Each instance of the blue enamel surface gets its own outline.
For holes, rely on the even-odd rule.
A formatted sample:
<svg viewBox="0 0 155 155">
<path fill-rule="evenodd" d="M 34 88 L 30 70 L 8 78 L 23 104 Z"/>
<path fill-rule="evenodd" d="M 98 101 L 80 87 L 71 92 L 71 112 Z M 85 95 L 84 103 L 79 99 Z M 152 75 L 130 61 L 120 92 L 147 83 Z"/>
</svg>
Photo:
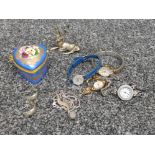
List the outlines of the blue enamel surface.
<svg viewBox="0 0 155 155">
<path fill-rule="evenodd" d="M 43 79 L 47 72 L 47 62 L 43 67 L 34 74 L 24 73 L 26 72 L 20 71 L 19 72 L 19 73 L 23 79 L 24 79 L 28 82 L 32 84 L 37 84 Z M 35 80 L 33 80 L 30 78 L 27 77 L 33 77 L 33 78 L 38 76 L 40 73 L 40 76 Z"/>
<path fill-rule="evenodd" d="M 17 60 L 16 55 L 16 54 L 18 50 L 18 48 L 14 48 L 13 53 L 13 57 L 15 62 L 21 67 L 28 70 L 33 70 L 40 66 L 44 61 L 46 57 L 46 53 L 47 49 L 46 48 L 43 44 L 39 44 L 38 47 L 42 48 L 44 52 L 41 56 L 41 57 L 40 61 L 36 62 L 37 63 L 33 66 L 30 66 L 22 63 L 20 60 Z"/>
</svg>

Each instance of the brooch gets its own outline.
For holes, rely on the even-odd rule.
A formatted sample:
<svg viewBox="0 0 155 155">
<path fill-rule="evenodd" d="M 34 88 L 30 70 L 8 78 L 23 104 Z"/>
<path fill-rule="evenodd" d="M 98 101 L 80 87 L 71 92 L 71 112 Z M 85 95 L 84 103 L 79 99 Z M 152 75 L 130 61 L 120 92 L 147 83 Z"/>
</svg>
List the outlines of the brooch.
<svg viewBox="0 0 155 155">
<path fill-rule="evenodd" d="M 64 38 L 62 34 L 59 30 L 57 26 L 55 29 L 56 41 L 56 47 L 51 48 L 50 51 L 52 51 L 56 49 L 57 49 L 62 52 L 64 53 L 62 54 L 71 54 L 75 52 L 80 51 L 80 50 L 79 46 L 76 45 L 71 43 L 65 42 L 64 43 Z"/>
</svg>

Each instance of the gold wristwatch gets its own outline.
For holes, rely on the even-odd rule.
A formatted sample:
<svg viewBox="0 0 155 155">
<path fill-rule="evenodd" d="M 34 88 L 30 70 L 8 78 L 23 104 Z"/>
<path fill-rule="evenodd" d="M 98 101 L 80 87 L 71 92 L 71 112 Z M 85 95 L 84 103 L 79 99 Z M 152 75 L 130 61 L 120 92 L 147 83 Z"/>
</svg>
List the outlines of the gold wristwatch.
<svg viewBox="0 0 155 155">
<path fill-rule="evenodd" d="M 107 56 L 111 56 L 117 58 L 120 62 L 120 66 L 117 68 L 115 68 L 107 64 L 102 67 L 98 70 L 98 74 L 104 77 L 109 77 L 120 72 L 122 69 L 124 65 L 124 61 L 123 57 L 118 54 L 118 53 L 110 51 L 102 51 L 98 53 L 97 53 L 100 57 L 100 55 Z"/>
<path fill-rule="evenodd" d="M 92 92 L 99 91 L 103 89 L 104 89 L 108 88 L 111 82 L 109 80 L 105 79 L 104 80 L 101 76 L 97 75 L 94 75 L 94 76 L 86 81 L 88 85 L 88 87 L 86 87 L 81 89 L 81 93 L 85 95 L 91 94 Z M 88 83 L 93 82 L 93 85 L 90 86 L 90 84 Z"/>
</svg>

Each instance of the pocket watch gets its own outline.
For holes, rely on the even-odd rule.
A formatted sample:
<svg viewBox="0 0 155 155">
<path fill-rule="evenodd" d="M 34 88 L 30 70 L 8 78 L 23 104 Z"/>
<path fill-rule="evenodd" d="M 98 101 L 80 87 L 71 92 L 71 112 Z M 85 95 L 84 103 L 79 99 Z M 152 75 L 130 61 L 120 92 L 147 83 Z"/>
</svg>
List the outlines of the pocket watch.
<svg viewBox="0 0 155 155">
<path fill-rule="evenodd" d="M 98 74 L 104 77 L 109 77 L 113 75 L 114 74 L 119 73 L 122 69 L 124 65 L 124 61 L 123 57 L 116 53 L 117 52 L 107 51 L 102 51 L 98 53 L 97 54 L 105 56 L 111 56 L 117 58 L 120 62 L 120 66 L 117 68 L 115 68 L 107 64 L 102 67 L 98 70 Z"/>
</svg>

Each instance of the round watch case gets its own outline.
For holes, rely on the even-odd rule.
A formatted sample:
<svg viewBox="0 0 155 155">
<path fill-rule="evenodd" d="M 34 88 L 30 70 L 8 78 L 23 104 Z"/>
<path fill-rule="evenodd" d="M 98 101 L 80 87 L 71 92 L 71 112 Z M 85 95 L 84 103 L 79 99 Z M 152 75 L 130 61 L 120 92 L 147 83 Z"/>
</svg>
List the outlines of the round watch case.
<svg viewBox="0 0 155 155">
<path fill-rule="evenodd" d="M 132 87 L 128 85 L 124 85 L 120 86 L 117 92 L 118 95 L 121 100 L 127 100 L 125 101 L 130 100 L 132 99 L 134 95 L 134 91 Z"/>
<path fill-rule="evenodd" d="M 99 90 L 103 88 L 105 85 L 105 81 L 102 81 L 98 80 L 94 83 L 93 87 L 95 90 Z"/>
<path fill-rule="evenodd" d="M 110 65 L 106 65 L 100 68 L 98 72 L 98 74 L 104 77 L 108 77 L 112 75 L 113 74 L 120 72 L 124 65 L 124 60 L 122 56 L 115 52 L 109 51 L 100 51 L 102 52 L 98 52 L 97 54 L 105 56 L 109 56 L 117 58 L 120 62 L 120 66 L 116 68 L 111 67 Z"/>
<path fill-rule="evenodd" d="M 84 79 L 83 75 L 77 75 L 73 77 L 73 83 L 78 86 L 82 84 L 83 84 L 84 80 Z"/>
<path fill-rule="evenodd" d="M 98 74 L 104 77 L 108 77 L 113 74 L 113 70 L 109 67 L 108 66 L 104 66 L 100 68 L 98 72 Z"/>
</svg>

